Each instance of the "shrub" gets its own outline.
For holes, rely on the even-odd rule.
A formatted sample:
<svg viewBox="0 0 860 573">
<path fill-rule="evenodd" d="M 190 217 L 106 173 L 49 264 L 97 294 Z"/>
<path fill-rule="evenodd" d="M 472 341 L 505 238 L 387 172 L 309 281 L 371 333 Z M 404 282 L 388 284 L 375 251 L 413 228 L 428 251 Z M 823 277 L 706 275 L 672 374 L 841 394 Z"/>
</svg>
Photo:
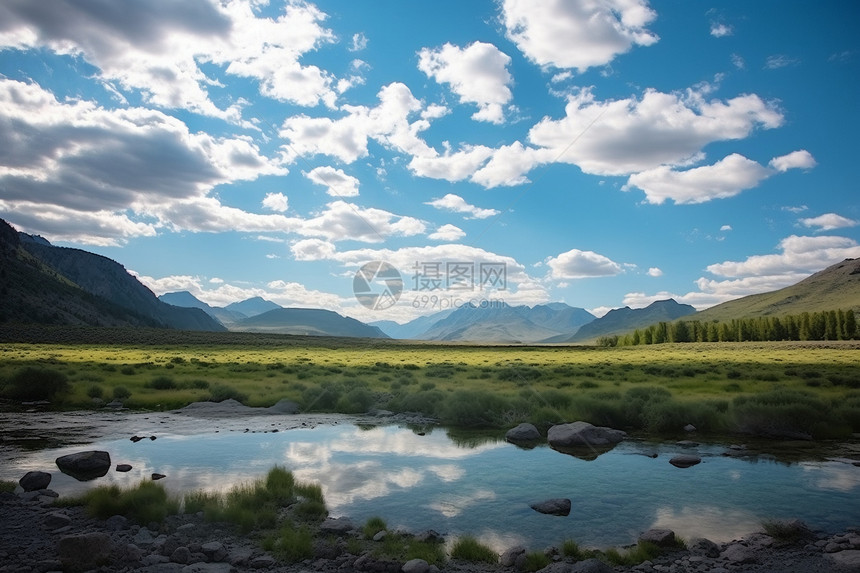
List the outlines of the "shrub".
<svg viewBox="0 0 860 573">
<path fill-rule="evenodd" d="M 456 541 L 451 551 L 452 558 L 473 562 L 482 562 L 492 564 L 498 563 L 498 555 L 490 548 L 477 541 L 474 537 L 468 536 L 463 536 Z"/>
<path fill-rule="evenodd" d="M 124 375 L 132 375 L 136 374 L 136 370 L 133 366 L 125 365 L 120 369 L 120 373 Z"/>
<path fill-rule="evenodd" d="M 104 391 L 102 387 L 94 384 L 87 388 L 87 396 L 93 399 L 100 399 L 104 396 Z"/>
<path fill-rule="evenodd" d="M 209 401 L 216 402 L 221 402 L 228 399 L 232 399 L 243 403 L 248 400 L 248 396 L 231 387 L 223 384 L 213 384 L 210 389 L 210 396 Z"/>
<path fill-rule="evenodd" d="M 366 538 L 371 539 L 378 533 L 387 529 L 387 523 L 380 517 L 377 516 L 369 518 L 363 527 L 362 532 Z"/>
<path fill-rule="evenodd" d="M 123 515 L 141 524 L 163 521 L 167 515 L 178 513 L 179 505 L 177 501 L 170 499 L 162 486 L 151 481 L 143 481 L 137 487 L 124 490 L 115 485 L 109 486 L 102 486 L 92 489 L 83 496 L 84 504 L 89 515 L 102 519 L 106 519 L 114 515 Z"/>
<path fill-rule="evenodd" d="M 814 396 L 805 392 L 790 390 L 776 390 L 770 392 L 749 396 L 737 396 L 733 402 L 733 409 L 736 422 L 740 430 L 745 432 L 764 435 L 781 435 L 806 434 L 815 435 L 827 430 L 826 426 L 833 421 L 830 407 Z"/>
<path fill-rule="evenodd" d="M 434 391 L 421 391 L 401 397 L 391 403 L 390 407 L 395 410 L 403 412 L 419 412 L 424 415 L 429 416 L 436 416 L 443 400 L 444 396 L 441 392 L 433 390 Z"/>
<path fill-rule="evenodd" d="M 374 394 L 365 388 L 354 388 L 339 398 L 336 409 L 340 412 L 353 414 L 367 412 L 374 403 Z"/>
<path fill-rule="evenodd" d="M 472 427 L 497 427 L 503 425 L 507 422 L 506 415 L 511 409 L 511 405 L 508 400 L 496 394 L 475 391 L 459 390 L 448 396 L 442 406 L 441 413 L 441 418 L 444 423 L 455 426 Z"/>
<path fill-rule="evenodd" d="M 551 562 L 550 558 L 543 552 L 534 551 L 526 553 L 523 568 L 524 571 L 533 572 L 540 570 L 548 566 Z"/>
<path fill-rule="evenodd" d="M 311 531 L 306 527 L 297 527 L 290 523 L 288 523 L 283 526 L 278 535 L 270 544 L 270 550 L 279 558 L 288 563 L 297 563 L 313 556 L 313 537 Z"/>
<path fill-rule="evenodd" d="M 52 400 L 59 394 L 67 392 L 70 388 L 67 376 L 63 373 L 55 370 L 31 367 L 27 367 L 15 373 L 8 381 L 4 389 L 4 393 L 7 397 L 17 400 Z"/>
<path fill-rule="evenodd" d="M 302 394 L 304 403 L 307 410 L 316 411 L 330 411 L 334 410 L 340 398 L 340 391 L 331 383 L 326 385 L 309 387 Z"/>
<path fill-rule="evenodd" d="M 158 390 L 170 390 L 175 389 L 178 387 L 172 377 L 165 376 L 160 376 L 151 380 L 147 385 L 147 387 Z"/>
<path fill-rule="evenodd" d="M 131 392 L 127 388 L 123 386 L 117 386 L 113 388 L 112 394 L 114 399 L 119 400 L 123 400 L 127 399 L 131 396 Z"/>
</svg>

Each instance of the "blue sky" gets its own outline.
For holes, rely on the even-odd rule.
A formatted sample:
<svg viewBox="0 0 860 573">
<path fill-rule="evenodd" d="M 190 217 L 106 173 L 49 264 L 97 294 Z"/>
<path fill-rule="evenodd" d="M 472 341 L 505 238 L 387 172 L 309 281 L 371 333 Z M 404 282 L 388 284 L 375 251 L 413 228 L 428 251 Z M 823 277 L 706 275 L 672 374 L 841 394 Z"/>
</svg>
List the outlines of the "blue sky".
<svg viewBox="0 0 860 573">
<path fill-rule="evenodd" d="M 157 294 L 184 289 L 214 306 L 259 295 L 285 306 L 326 308 L 367 321 L 408 319 L 469 301 L 501 300 L 514 305 L 562 301 L 600 314 L 625 305 L 637 308 L 667 297 L 702 308 L 741 296 L 781 288 L 842 259 L 860 257 L 857 171 L 860 88 L 860 5 L 854 2 L 646 2 L 642 0 L 528 0 L 408 2 L 217 0 L 98 2 L 8 0 L 0 9 L 0 215 L 24 232 L 40 234 L 59 245 L 83 248 L 118 260 Z M 353 296 L 353 276 L 370 261 L 386 261 L 400 271 L 404 287 L 396 306 L 367 309 Z M 505 268 L 504 281 L 480 282 L 481 268 Z M 470 285 L 452 280 L 451 271 L 466 265 L 476 277 Z"/>
</svg>

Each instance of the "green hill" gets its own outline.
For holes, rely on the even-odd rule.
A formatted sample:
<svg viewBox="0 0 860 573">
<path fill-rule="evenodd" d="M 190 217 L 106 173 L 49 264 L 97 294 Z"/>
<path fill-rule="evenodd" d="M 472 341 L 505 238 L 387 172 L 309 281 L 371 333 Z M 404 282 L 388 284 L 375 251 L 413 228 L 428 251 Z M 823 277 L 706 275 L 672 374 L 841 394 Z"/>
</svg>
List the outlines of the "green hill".
<svg viewBox="0 0 860 573">
<path fill-rule="evenodd" d="M 773 292 L 757 294 L 726 302 L 697 313 L 688 318 L 704 322 L 713 321 L 726 321 L 734 319 L 764 316 L 775 316 L 798 315 L 804 312 L 817 312 L 835 310 L 853 310 L 860 313 L 860 259 L 847 259 L 818 272 L 793 285 Z"/>
</svg>

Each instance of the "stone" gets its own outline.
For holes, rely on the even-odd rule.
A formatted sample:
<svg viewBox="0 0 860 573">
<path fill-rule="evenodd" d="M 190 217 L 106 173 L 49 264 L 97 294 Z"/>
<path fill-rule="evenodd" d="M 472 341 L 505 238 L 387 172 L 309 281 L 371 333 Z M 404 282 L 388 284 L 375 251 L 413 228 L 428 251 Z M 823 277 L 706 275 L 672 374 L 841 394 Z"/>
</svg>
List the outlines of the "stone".
<svg viewBox="0 0 860 573">
<path fill-rule="evenodd" d="M 550 446 L 555 447 L 598 446 L 613 445 L 623 440 L 626 436 L 626 432 L 606 427 L 597 427 L 587 422 L 579 421 L 569 424 L 560 424 L 550 427 L 547 437 Z"/>
<path fill-rule="evenodd" d="M 570 514 L 571 508 L 571 500 L 566 498 L 555 498 L 536 503 L 530 505 L 531 508 L 540 513 L 558 516 L 566 516 Z"/>
<path fill-rule="evenodd" d="M 111 461 L 109 453 L 104 451 L 85 451 L 61 456 L 56 459 L 56 464 L 61 471 L 81 481 L 88 481 L 106 475 L 111 466 Z"/>
<path fill-rule="evenodd" d="M 222 543 L 218 541 L 215 541 L 206 543 L 201 546 L 202 551 L 210 561 L 217 562 L 221 562 L 226 560 L 228 556 L 228 552 Z"/>
<path fill-rule="evenodd" d="M 102 533 L 87 533 L 63 537 L 59 540 L 58 547 L 59 558 L 65 571 L 85 571 L 99 567 L 109 562 L 113 548 L 113 543 L 109 535 Z"/>
<path fill-rule="evenodd" d="M 327 533 L 338 535 L 346 535 L 355 528 L 350 519 L 346 517 L 341 517 L 339 518 L 326 518 L 320 526 L 320 532 Z"/>
<path fill-rule="evenodd" d="M 372 540 L 375 542 L 381 542 L 387 537 L 388 533 L 386 530 L 380 530 L 373 536 Z"/>
<path fill-rule="evenodd" d="M 229 563 L 195 563 L 181 568 L 180 573 L 230 573 L 233 569 Z"/>
<path fill-rule="evenodd" d="M 408 561 L 404 564 L 401 568 L 402 573 L 428 573 L 429 565 L 425 560 L 416 558 Z"/>
<path fill-rule="evenodd" d="M 613 573 L 614 569 L 602 561 L 592 558 L 575 563 L 570 570 L 570 573 Z"/>
<path fill-rule="evenodd" d="M 681 468 L 688 468 L 701 463 L 701 459 L 699 456 L 687 454 L 680 454 L 682 455 L 677 455 L 670 459 L 669 463 L 676 467 Z"/>
<path fill-rule="evenodd" d="M 573 566 L 571 563 L 563 562 L 554 562 L 547 566 L 542 569 L 538 570 L 541 573 L 569 573 L 573 570 Z"/>
<path fill-rule="evenodd" d="M 191 553 L 188 547 L 180 546 L 173 551 L 170 556 L 170 561 L 175 563 L 184 564 L 188 564 L 190 560 Z"/>
<path fill-rule="evenodd" d="M 19 484 L 24 490 L 26 492 L 36 491 L 46 489 L 50 484 L 52 477 L 50 473 L 38 471 L 29 471 L 19 479 Z"/>
<path fill-rule="evenodd" d="M 132 470 L 132 466 L 128 464 L 118 464 L 116 467 L 116 471 L 119 472 L 123 473 L 128 472 Z"/>
<path fill-rule="evenodd" d="M 444 542 L 444 537 L 437 532 L 431 529 L 420 533 L 415 536 L 416 540 L 423 543 L 440 543 Z"/>
<path fill-rule="evenodd" d="M 721 553 L 721 557 L 735 564 L 746 564 L 755 563 L 758 559 L 754 551 L 747 547 L 739 543 L 735 543 L 730 545 Z"/>
<path fill-rule="evenodd" d="M 833 561 L 837 566 L 846 571 L 855 572 L 860 572 L 860 550 L 845 550 L 840 552 L 826 555 L 828 559 Z"/>
<path fill-rule="evenodd" d="M 277 562 L 273 557 L 267 556 L 262 556 L 252 559 L 249 564 L 251 568 L 258 569 L 267 569 L 275 566 Z"/>
<path fill-rule="evenodd" d="M 715 558 L 719 557 L 720 551 L 720 547 L 712 541 L 704 538 L 695 538 L 690 541 L 688 545 L 688 549 L 693 555 L 711 558 Z"/>
<path fill-rule="evenodd" d="M 670 547 L 675 545 L 676 540 L 674 531 L 668 529 L 656 528 L 652 528 L 639 535 L 638 540 L 641 542 L 646 542 L 651 543 L 660 547 Z"/>
<path fill-rule="evenodd" d="M 112 531 L 120 531 L 128 528 L 128 519 L 121 515 L 115 515 L 105 520 L 105 529 Z"/>
<path fill-rule="evenodd" d="M 50 530 L 54 530 L 71 525 L 72 519 L 67 514 L 60 512 L 53 512 L 46 515 L 44 523 L 45 527 Z"/>
<path fill-rule="evenodd" d="M 513 442 L 532 442 L 541 440 L 541 435 L 537 428 L 533 424 L 527 423 L 522 423 L 517 426 L 508 430 L 505 435 L 506 441 Z"/>
<path fill-rule="evenodd" d="M 500 557 L 500 564 L 504 567 L 510 567 L 514 566 L 517 560 L 521 555 L 525 555 L 527 550 L 524 546 L 518 545 L 504 551 Z"/>
<path fill-rule="evenodd" d="M 159 479 L 163 479 L 167 476 L 166 475 L 158 473 L 152 473 L 151 478 L 154 481 L 161 480 Z"/>
<path fill-rule="evenodd" d="M 697 431 L 697 429 L 694 425 L 690 424 L 688 424 L 684 426 L 684 430 L 687 432 L 693 432 Z"/>
</svg>

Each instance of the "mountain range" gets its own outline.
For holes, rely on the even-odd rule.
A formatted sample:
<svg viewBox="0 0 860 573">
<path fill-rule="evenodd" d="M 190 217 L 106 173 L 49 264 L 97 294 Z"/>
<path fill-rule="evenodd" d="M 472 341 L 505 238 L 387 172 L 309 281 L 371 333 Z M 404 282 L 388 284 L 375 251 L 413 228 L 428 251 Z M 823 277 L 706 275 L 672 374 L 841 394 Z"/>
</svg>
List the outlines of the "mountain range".
<svg viewBox="0 0 860 573">
<path fill-rule="evenodd" d="M 496 303 L 478 306 L 468 305 L 423 316 L 404 324 L 383 320 L 367 324 L 328 310 L 308 308 L 284 308 L 259 296 L 220 307 L 208 305 L 187 292 L 168 293 L 157 297 L 120 264 L 105 257 L 77 249 L 58 247 L 40 237 L 18 232 L 0 218 L 0 323 L 111 326 L 136 326 L 187 330 L 260 332 L 304 335 L 407 339 L 450 342 L 523 343 L 591 343 L 603 336 L 620 335 L 661 321 L 670 322 L 686 316 L 703 322 L 760 316 L 777 316 L 836 309 L 860 311 L 860 259 L 847 259 L 786 288 L 730 301 L 697 313 L 693 307 L 668 299 L 641 309 L 619 308 L 599 318 L 582 309 L 558 302 L 527 307 Z"/>
</svg>

